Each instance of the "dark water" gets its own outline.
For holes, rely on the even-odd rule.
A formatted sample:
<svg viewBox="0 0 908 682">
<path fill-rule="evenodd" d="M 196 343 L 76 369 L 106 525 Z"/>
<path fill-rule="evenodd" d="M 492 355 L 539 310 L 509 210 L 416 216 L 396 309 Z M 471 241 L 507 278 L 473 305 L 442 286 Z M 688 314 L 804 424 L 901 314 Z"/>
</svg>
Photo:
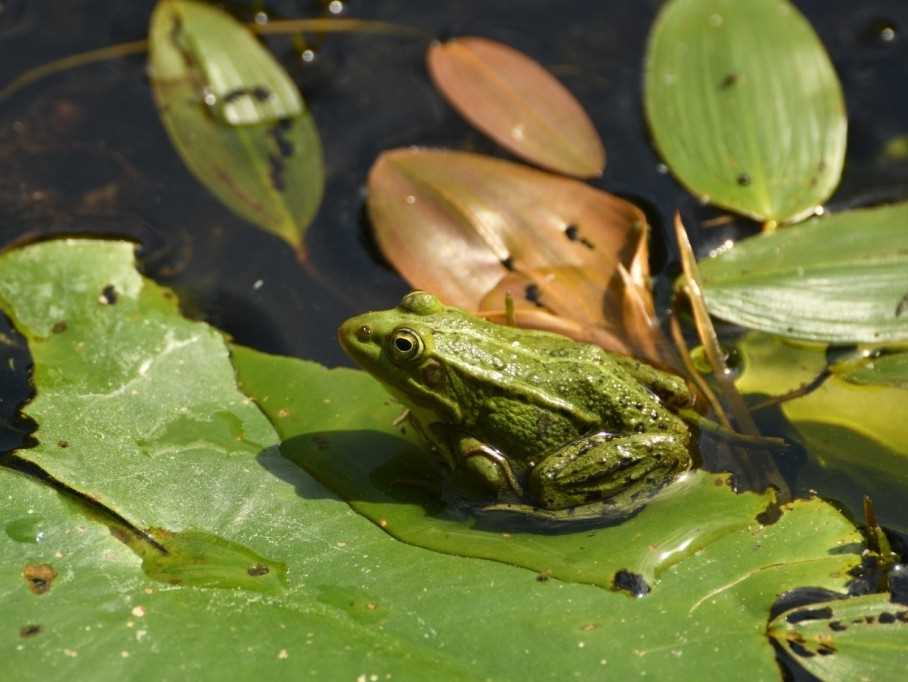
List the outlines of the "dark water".
<svg viewBox="0 0 908 682">
<path fill-rule="evenodd" d="M 321 132 L 326 163 L 326 197 L 305 242 L 318 277 L 304 271 L 286 244 L 233 216 L 190 175 L 171 146 L 153 106 L 142 55 L 77 69 L 45 79 L 0 105 L 0 247 L 50 234 L 100 234 L 133 238 L 140 242 L 145 274 L 177 290 L 189 315 L 207 320 L 245 344 L 269 352 L 310 358 L 331 365 L 348 363 L 334 341 L 338 322 L 357 311 L 393 306 L 409 286 L 377 257 L 364 216 L 364 183 L 369 166 L 383 149 L 415 144 L 441 146 L 506 156 L 500 149 L 466 125 L 432 88 L 424 67 L 425 40 L 395 37 L 333 35 L 319 42 L 316 60 L 303 66 L 289 38 L 271 39 L 270 46 L 301 86 Z M 668 233 L 670 215 L 679 207 L 687 217 L 697 251 L 702 254 L 725 240 L 755 233 L 756 226 L 746 221 L 698 232 L 697 223 L 720 212 L 700 205 L 667 174 L 650 142 L 641 110 L 641 76 L 646 37 L 660 2 L 607 0 L 405 2 L 401 0 L 353 0 L 345 4 L 346 15 L 420 27 L 429 36 L 485 35 L 522 49 L 556 72 L 586 107 L 606 143 L 609 167 L 596 185 L 636 201 L 648 212 L 654 229 L 653 253 L 659 299 L 665 302 L 671 277 L 677 272 L 677 254 Z M 834 209 L 908 198 L 908 161 L 880 161 L 883 148 L 892 136 L 908 133 L 908 36 L 908 3 L 891 1 L 803 0 L 795 3 L 808 17 L 832 56 L 845 92 L 849 114 L 849 145 L 844 177 L 829 207 Z M 8 0 L 0 3 L 0 87 L 28 68 L 74 53 L 145 37 L 153 2 L 141 0 Z M 24 370 L 28 356 L 5 322 L 0 325 L 0 418 L 10 419 L 27 392 Z M 325 13 L 325 3 L 297 1 L 268 3 L 275 16 L 317 16 Z M 16 440 L 0 435 L 0 451 Z"/>
</svg>

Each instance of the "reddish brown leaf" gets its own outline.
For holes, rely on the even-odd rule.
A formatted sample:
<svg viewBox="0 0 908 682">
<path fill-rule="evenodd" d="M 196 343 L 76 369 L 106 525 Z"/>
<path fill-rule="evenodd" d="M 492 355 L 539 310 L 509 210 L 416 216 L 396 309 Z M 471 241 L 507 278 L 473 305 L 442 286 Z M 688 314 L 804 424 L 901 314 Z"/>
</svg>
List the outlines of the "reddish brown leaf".
<svg viewBox="0 0 908 682">
<path fill-rule="evenodd" d="M 472 124 L 514 153 L 542 167 L 577 177 L 594 177 L 602 174 L 605 164 L 605 149 L 592 123 L 580 104 L 561 83 L 538 63 L 513 48 L 484 38 L 465 37 L 431 45 L 427 55 L 428 67 L 435 84 L 453 106 Z"/>
<path fill-rule="evenodd" d="M 595 341 L 615 351 L 650 344 L 624 335 L 625 290 L 618 267 L 646 269 L 638 263 L 649 228 L 640 209 L 619 198 L 575 181 L 496 159 L 461 152 L 409 149 L 388 151 L 379 158 L 370 173 L 368 205 L 378 244 L 387 259 L 416 287 L 432 291 L 449 304 L 504 317 L 504 291 L 512 292 L 520 324 L 558 330 L 572 337 Z M 648 291 L 640 293 L 636 284 L 635 298 L 651 302 Z M 653 326 L 649 334 L 659 334 Z"/>
<path fill-rule="evenodd" d="M 507 274 L 492 291 L 487 294 L 480 303 L 478 313 L 484 318 L 503 324 L 507 324 L 505 300 L 506 291 L 511 293 L 515 308 L 515 321 L 517 326 L 521 327 L 555 332 L 579 341 L 597 344 L 610 351 L 626 354 L 633 354 L 628 345 L 619 335 L 600 326 L 586 322 L 580 323 L 570 315 L 560 316 L 552 312 L 552 308 L 542 303 L 543 300 L 550 299 L 549 292 L 535 283 L 531 278 L 516 272 Z M 540 294 L 535 303 L 527 297 L 527 286 L 540 288 Z M 601 300 L 603 292 L 599 291 L 595 297 L 592 300 Z"/>
</svg>

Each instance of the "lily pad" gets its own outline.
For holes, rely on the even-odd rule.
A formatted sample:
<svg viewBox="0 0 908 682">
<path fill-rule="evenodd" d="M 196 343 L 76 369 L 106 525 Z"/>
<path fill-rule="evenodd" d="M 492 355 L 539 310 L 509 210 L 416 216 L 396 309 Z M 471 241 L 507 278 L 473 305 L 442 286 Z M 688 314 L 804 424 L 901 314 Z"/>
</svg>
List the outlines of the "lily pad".
<svg viewBox="0 0 908 682">
<path fill-rule="evenodd" d="M 746 327 L 793 338 L 834 343 L 881 343 L 908 339 L 908 314 L 903 314 L 902 301 L 908 292 L 908 202 L 875 208 L 854 210 L 812 220 L 798 227 L 745 239 L 721 255 L 699 261 L 707 307 L 714 315 Z"/>
<path fill-rule="evenodd" d="M 507 149 L 531 162 L 554 171 L 579 177 L 594 177 L 602 174 L 605 164 L 605 151 L 601 140 L 587 114 L 570 92 L 550 73 L 534 60 L 509 46 L 481 37 L 461 37 L 442 43 L 435 43 L 428 50 L 427 59 L 429 71 L 437 87 L 464 117 Z"/>
<path fill-rule="evenodd" d="M 770 623 L 769 634 L 801 665 L 820 679 L 831 682 L 861 679 L 884 680 L 897 680 L 904 677 L 905 667 L 904 652 L 908 650 L 908 605 L 893 603 L 888 594 L 872 594 L 855 598 L 818 603 L 788 611 L 780 615 Z"/>
<path fill-rule="evenodd" d="M 838 183 L 844 160 L 847 122 L 841 88 L 830 59 L 807 21 L 788 0 L 673 0 L 664 6 L 651 32 L 646 56 L 644 97 L 646 114 L 658 149 L 681 182 L 702 199 L 764 221 L 795 221 L 807 216 L 828 198 Z"/>
<path fill-rule="evenodd" d="M 152 16 L 149 41 L 149 72 L 157 106 L 166 130 L 188 169 L 233 212 L 301 249 L 303 235 L 317 211 L 323 191 L 324 175 L 320 142 L 314 122 L 291 79 L 245 27 L 217 8 L 188 0 L 167 0 L 158 4 Z"/>
<path fill-rule="evenodd" d="M 171 293 L 136 275 L 129 245 L 85 240 L 41 244 L 0 256 L 0 301 L 29 342 L 35 365 L 36 399 L 27 410 L 39 422 L 38 445 L 16 454 L 55 474 L 47 481 L 0 468 L 0 494 L 8 520 L 0 537 L 0 596 L 8 629 L 0 651 L 15 678 L 82 677 L 104 680 L 176 670 L 199 679 L 258 679 L 292 674 L 320 679 L 498 679 L 503 680 L 593 678 L 607 672 L 618 677 L 732 675 L 745 668 L 754 679 L 776 679 L 779 673 L 765 630 L 770 605 L 780 592 L 805 584 L 841 591 L 858 559 L 860 535 L 840 513 L 817 499 L 793 503 L 773 525 L 752 522 L 664 569 L 648 596 L 636 599 L 592 585 L 563 581 L 507 564 L 433 552 L 396 541 L 278 453 L 278 438 L 252 405 L 238 397 L 221 337 L 204 325 L 181 319 Z M 235 350 L 243 382 L 287 434 L 283 446 L 296 458 L 326 441 L 334 451 L 342 439 L 352 460 L 395 454 L 408 447 L 389 420 L 396 410 L 363 373 Z M 286 565 L 286 582 L 265 592 L 238 585 L 171 584 L 171 574 L 153 572 L 144 560 L 168 536 L 157 528 L 179 533 L 183 550 L 230 563 L 240 556 L 249 578 Z M 589 536 L 577 533 L 575 564 L 593 555 Z M 48 483 L 88 495 L 62 498 Z M 724 485 L 706 499 L 734 499 Z M 681 511 L 665 522 L 677 529 Z M 647 622 L 647 628 L 627 628 L 630 622 Z M 501 648 L 502 631 L 514 646 Z"/>
</svg>

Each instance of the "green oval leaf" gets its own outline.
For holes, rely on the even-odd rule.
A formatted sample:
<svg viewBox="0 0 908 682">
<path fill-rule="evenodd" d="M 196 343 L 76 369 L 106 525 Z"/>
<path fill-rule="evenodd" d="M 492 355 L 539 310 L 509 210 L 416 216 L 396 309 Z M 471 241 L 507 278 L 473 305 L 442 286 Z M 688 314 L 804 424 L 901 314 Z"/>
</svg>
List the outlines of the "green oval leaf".
<svg viewBox="0 0 908 682">
<path fill-rule="evenodd" d="M 908 291 L 908 202 L 878 208 L 855 210 L 815 219 L 797 227 L 743 240 L 721 255 L 699 261 L 707 306 L 712 314 L 746 327 L 795 338 L 836 343 L 881 343 L 908 339 L 908 315 L 902 303 Z"/>
<path fill-rule="evenodd" d="M 763 221 L 795 221 L 808 215 L 830 195 L 839 181 L 844 159 L 847 122 L 840 85 L 826 51 L 805 19 L 787 0 L 673 0 L 665 6 L 652 29 L 646 57 L 644 95 L 646 112 L 657 147 L 674 173 L 688 189 L 703 199 Z"/>
<path fill-rule="evenodd" d="M 296 248 L 301 248 L 303 236 L 320 204 L 324 183 L 321 148 L 313 118 L 304 105 L 294 84 L 273 58 L 243 26 L 218 9 L 188 0 L 171 0 L 159 3 L 151 19 L 149 76 L 162 121 L 182 160 L 198 179 L 230 209 L 248 221 L 279 236 Z"/>
<path fill-rule="evenodd" d="M 871 594 L 848 599 L 817 603 L 793 609 L 779 615 L 770 624 L 769 633 L 798 663 L 818 678 L 828 682 L 859 680 L 901 680 L 905 673 L 905 655 L 908 650 L 908 605 L 891 602 L 889 594 Z"/>
<path fill-rule="evenodd" d="M 465 118 L 504 147 L 527 160 L 550 170 L 579 177 L 601 176 L 605 166 L 605 151 L 601 140 L 586 112 L 569 91 L 550 73 L 534 60 L 507 45 L 480 37 L 462 37 L 443 43 L 435 43 L 429 48 L 427 59 L 429 71 L 438 89 Z"/>
</svg>

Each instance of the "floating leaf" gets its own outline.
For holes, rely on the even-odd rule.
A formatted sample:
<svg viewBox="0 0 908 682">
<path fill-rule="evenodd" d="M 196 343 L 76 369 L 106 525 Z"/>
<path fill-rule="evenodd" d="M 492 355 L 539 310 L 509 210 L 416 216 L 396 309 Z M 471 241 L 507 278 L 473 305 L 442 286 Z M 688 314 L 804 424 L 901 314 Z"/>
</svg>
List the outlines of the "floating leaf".
<svg viewBox="0 0 908 682">
<path fill-rule="evenodd" d="M 416 287 L 434 292 L 447 303 L 473 311 L 503 308 L 503 283 L 527 282 L 515 296 L 545 311 L 575 321 L 583 327 L 598 327 L 614 333 L 621 330 L 620 264 L 629 266 L 649 230 L 644 215 L 635 205 L 579 182 L 488 157 L 453 151 L 406 149 L 382 153 L 370 172 L 368 206 L 378 243 L 387 259 Z"/>
<path fill-rule="evenodd" d="M 509 46 L 485 38 L 465 37 L 431 45 L 427 57 L 429 71 L 437 87 L 457 110 L 474 125 L 509 150 L 533 163 L 557 172 L 580 177 L 600 176 L 605 167 L 605 150 L 595 128 L 582 107 L 565 87 L 537 62 Z"/>
<path fill-rule="evenodd" d="M 905 673 L 905 654 L 908 650 L 908 605 L 891 602 L 889 594 L 872 594 L 848 599 L 816 603 L 793 609 L 779 615 L 771 623 L 768 632 L 796 661 L 812 674 L 827 682 L 860 680 L 901 680 Z"/>
<path fill-rule="evenodd" d="M 841 88 L 828 55 L 807 21 L 787 0 L 671 0 L 662 10 L 651 33 L 646 58 L 644 95 L 646 112 L 657 147 L 679 180 L 700 198 L 763 221 L 794 221 L 810 215 L 835 189 L 843 166 L 847 125 Z"/>
<path fill-rule="evenodd" d="M 667 499 L 619 525 L 566 532 L 541 532 L 518 522 L 502 527 L 486 517 L 477 518 L 438 497 L 428 453 L 414 449 L 393 423 L 401 408 L 390 403 L 380 385 L 362 372 L 344 369 L 328 370 L 314 363 L 234 348 L 233 357 L 243 387 L 271 417 L 282 436 L 282 452 L 347 497 L 353 507 L 387 532 L 413 544 L 456 555 L 491 558 L 536 569 L 520 583 L 525 592 L 516 591 L 504 611 L 495 611 L 493 632 L 501 632 L 511 620 L 535 612 L 531 634 L 511 631 L 514 643 L 523 643 L 532 649 L 531 672 L 520 666 L 503 668 L 506 680 L 528 674 L 536 680 L 547 676 L 535 668 L 542 651 L 529 644 L 558 626 L 575 639 L 569 651 L 557 654 L 565 666 L 554 678 L 561 679 L 565 670 L 586 670 L 588 652 L 596 663 L 606 659 L 609 672 L 621 680 L 644 672 L 661 677 L 701 678 L 705 673 L 733 677 L 745 666 L 754 679 L 775 679 L 778 673 L 764 632 L 770 606 L 780 593 L 799 584 L 841 589 L 861 543 L 860 536 L 832 507 L 816 499 L 784 505 L 778 522 L 762 526 L 755 517 L 769 498 L 751 493 L 733 494 L 725 477 L 695 473 Z M 585 601 L 568 601 L 568 591 L 578 585 L 564 580 L 587 580 L 619 591 L 592 588 Z M 433 584 L 438 553 L 421 565 L 423 586 Z M 479 638 L 489 622 L 482 618 L 468 627 Z M 552 621 L 548 598 L 561 605 L 561 614 Z M 462 606 L 454 606 L 446 616 L 461 623 Z M 532 587 L 542 584 L 554 590 L 541 598 Z M 479 572 L 492 563 L 463 560 Z M 510 586 L 496 583 L 494 587 L 510 594 Z M 627 629 L 627 623 L 646 623 L 646 627 Z M 627 597 L 650 588 L 640 600 Z M 579 677 L 601 676 L 601 669 Z M 521 652 L 519 644 L 508 651 Z"/>
<path fill-rule="evenodd" d="M 780 231 L 743 240 L 721 255 L 699 261 L 706 300 L 712 314 L 743 326 L 795 338 L 836 343 L 880 343 L 908 339 L 908 315 L 902 311 L 902 302 L 908 291 L 908 202 L 878 208 L 855 210 L 812 220 L 794 229 Z"/>
<path fill-rule="evenodd" d="M 151 21 L 149 70 L 156 103 L 170 138 L 186 165 L 213 194 L 240 216 L 301 249 L 302 236 L 317 211 L 323 191 L 323 173 L 320 142 L 311 114 L 307 111 L 293 82 L 246 28 L 215 7 L 187 0 L 168 0 L 158 4 Z"/>
</svg>

